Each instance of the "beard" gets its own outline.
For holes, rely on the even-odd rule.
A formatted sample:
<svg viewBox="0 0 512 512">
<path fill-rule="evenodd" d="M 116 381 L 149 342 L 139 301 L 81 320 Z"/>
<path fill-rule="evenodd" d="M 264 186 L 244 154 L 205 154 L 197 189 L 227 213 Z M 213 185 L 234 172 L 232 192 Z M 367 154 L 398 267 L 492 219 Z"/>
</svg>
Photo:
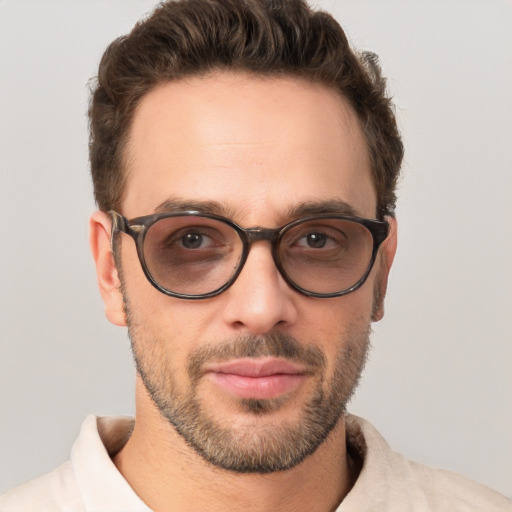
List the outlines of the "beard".
<svg viewBox="0 0 512 512">
<path fill-rule="evenodd" d="M 125 306 L 129 335 L 137 371 L 150 397 L 162 416 L 202 458 L 216 467 L 236 473 L 256 473 L 263 474 L 290 469 L 301 462 L 324 442 L 343 414 L 359 380 L 366 361 L 369 344 L 370 327 L 349 330 L 338 343 L 339 347 L 331 377 L 327 377 L 326 356 L 317 346 L 301 342 L 288 334 L 277 331 L 263 336 L 244 335 L 212 344 L 205 344 L 188 356 L 187 367 L 188 383 L 178 382 L 165 339 L 156 339 L 148 334 L 147 330 L 134 320 L 125 296 Z M 288 397 L 284 396 L 273 399 L 235 399 L 236 408 L 244 414 L 244 422 L 235 422 L 229 416 L 219 419 L 209 412 L 207 400 L 201 399 L 200 388 L 205 364 L 237 358 L 254 358 L 269 356 L 287 359 L 304 365 L 308 376 L 315 383 L 301 407 L 299 416 L 292 420 L 260 422 L 287 405 Z"/>
</svg>

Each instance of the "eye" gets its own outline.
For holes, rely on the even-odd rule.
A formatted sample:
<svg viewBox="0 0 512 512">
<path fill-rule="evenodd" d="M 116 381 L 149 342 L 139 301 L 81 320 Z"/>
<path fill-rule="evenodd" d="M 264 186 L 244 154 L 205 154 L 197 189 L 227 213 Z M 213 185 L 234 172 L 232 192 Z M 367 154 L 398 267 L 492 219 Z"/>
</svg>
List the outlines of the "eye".
<svg viewBox="0 0 512 512">
<path fill-rule="evenodd" d="M 166 250 L 179 251 L 202 251 L 214 249 L 226 244 L 226 239 L 225 234 L 221 231 L 209 226 L 193 225 L 171 230 L 171 232 L 165 235 L 162 240 L 162 245 Z"/>
<path fill-rule="evenodd" d="M 212 239 L 206 235 L 195 231 L 191 231 L 193 232 L 188 232 L 181 236 L 182 237 L 178 240 L 185 249 L 197 249 L 209 247 L 213 245 Z"/>
<path fill-rule="evenodd" d="M 295 243 L 298 247 L 305 249 L 329 249 L 339 247 L 341 243 L 339 234 L 335 234 L 331 228 L 329 232 L 319 231 L 311 231 L 304 233 L 299 237 L 297 239 Z"/>
<path fill-rule="evenodd" d="M 318 232 L 316 233 L 309 233 L 303 237 L 304 241 L 308 247 L 315 248 L 321 248 L 325 247 L 325 246 L 328 241 L 328 237 L 323 233 Z M 299 243 L 300 246 L 300 240 Z"/>
</svg>

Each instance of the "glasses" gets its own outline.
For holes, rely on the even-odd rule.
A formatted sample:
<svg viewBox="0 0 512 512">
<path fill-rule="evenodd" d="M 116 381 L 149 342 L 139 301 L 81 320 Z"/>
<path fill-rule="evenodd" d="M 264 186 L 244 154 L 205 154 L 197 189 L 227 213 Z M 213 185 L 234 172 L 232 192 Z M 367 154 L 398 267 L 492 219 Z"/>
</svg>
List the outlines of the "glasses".
<svg viewBox="0 0 512 512">
<path fill-rule="evenodd" d="M 112 210 L 112 240 L 119 231 L 128 234 L 134 239 L 139 259 L 144 273 L 152 285 L 166 295 L 184 299 L 200 299 L 213 297 L 221 293 L 231 286 L 240 274 L 247 259 L 252 243 L 265 240 L 270 242 L 274 262 L 284 280 L 298 292 L 307 296 L 322 298 L 338 297 L 357 290 L 364 283 L 372 268 L 380 245 L 387 237 L 389 228 L 388 222 L 338 215 L 317 215 L 296 220 L 276 229 L 262 228 L 243 228 L 226 218 L 194 211 L 158 213 L 129 220 Z"/>
</svg>

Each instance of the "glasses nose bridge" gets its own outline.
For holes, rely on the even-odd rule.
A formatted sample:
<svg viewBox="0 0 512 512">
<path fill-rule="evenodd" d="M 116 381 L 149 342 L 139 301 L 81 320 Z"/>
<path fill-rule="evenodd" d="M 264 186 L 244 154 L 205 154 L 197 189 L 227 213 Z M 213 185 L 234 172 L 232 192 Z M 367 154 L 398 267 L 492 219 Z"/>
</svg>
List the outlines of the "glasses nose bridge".
<svg viewBox="0 0 512 512">
<path fill-rule="evenodd" d="M 254 228 L 249 228 L 243 229 L 247 239 L 248 245 L 251 246 L 254 242 L 261 241 L 270 241 L 273 247 L 277 240 L 280 229 L 265 228 L 257 227 Z"/>
<path fill-rule="evenodd" d="M 279 237 L 280 232 L 282 228 L 275 228 L 253 227 L 251 228 L 240 228 L 244 236 L 242 236 L 244 248 L 244 254 L 240 262 L 239 272 L 241 272 L 247 260 L 253 243 L 261 241 L 268 241 L 270 244 L 270 253 L 274 264 L 281 275 L 282 272 L 276 256 Z"/>
<path fill-rule="evenodd" d="M 244 244 L 246 248 L 246 255 L 244 259 L 244 263 L 254 242 L 262 241 L 266 241 L 270 242 L 271 246 L 271 253 L 275 264 L 279 268 L 276 259 L 276 254 L 278 239 L 280 231 L 280 228 L 274 229 L 270 228 L 256 227 L 251 228 L 241 228 L 244 234 L 246 239 L 246 243 Z"/>
</svg>

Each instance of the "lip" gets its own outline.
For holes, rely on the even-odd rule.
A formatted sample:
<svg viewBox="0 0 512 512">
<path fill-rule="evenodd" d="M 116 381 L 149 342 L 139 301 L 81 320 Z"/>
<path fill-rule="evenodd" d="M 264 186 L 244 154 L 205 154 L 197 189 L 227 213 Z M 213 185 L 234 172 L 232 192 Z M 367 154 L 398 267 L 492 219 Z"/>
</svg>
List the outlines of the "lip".
<svg viewBox="0 0 512 512">
<path fill-rule="evenodd" d="M 221 363 L 211 364 L 206 367 L 205 372 L 214 382 L 225 391 L 241 398 L 264 399 L 272 399 L 291 392 L 298 388 L 307 376 L 304 365 L 278 358 L 244 358 Z"/>
</svg>

